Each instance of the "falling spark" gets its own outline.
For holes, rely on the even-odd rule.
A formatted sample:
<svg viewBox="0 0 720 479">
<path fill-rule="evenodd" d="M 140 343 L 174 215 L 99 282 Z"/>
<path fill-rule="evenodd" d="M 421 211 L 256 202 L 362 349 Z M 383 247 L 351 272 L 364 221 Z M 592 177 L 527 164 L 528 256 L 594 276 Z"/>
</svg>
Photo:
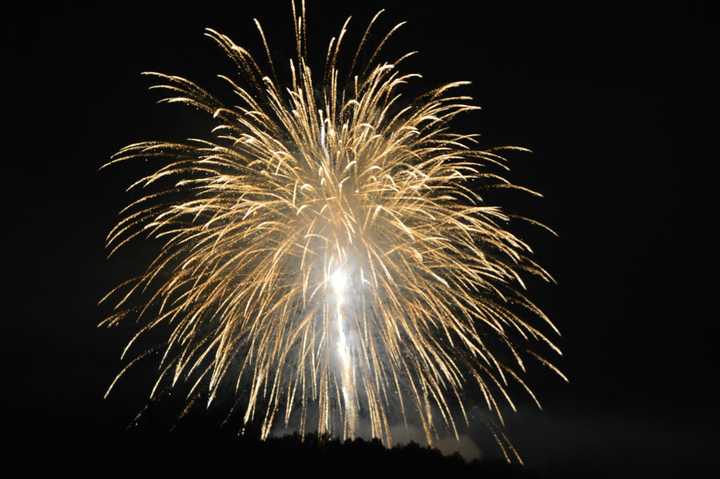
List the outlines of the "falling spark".
<svg viewBox="0 0 720 479">
<path fill-rule="evenodd" d="M 158 167 L 128 188 L 148 191 L 126 207 L 106 239 L 110 256 L 130 241 L 145 240 L 160 245 L 159 252 L 142 274 L 118 286 L 100 302 L 113 298 L 113 312 L 100 324 L 114 326 L 131 314 L 142 325 L 123 352 L 123 357 L 149 331 L 163 330 L 165 342 L 140 352 L 114 380 L 109 391 L 129 368 L 145 357 L 159 357 L 159 373 L 150 399 L 185 382 L 189 405 L 205 394 L 209 406 L 229 384 L 247 423 L 259 416 L 265 438 L 277 422 L 298 421 L 302 433 L 309 429 L 355 437 L 359 416 L 367 417 L 372 435 L 391 445 L 391 416 L 419 421 L 430 445 L 442 427 L 457 433 L 458 419 L 468 423 L 463 392 L 476 387 L 500 424 L 489 428 L 508 459 L 520 458 L 502 430 L 502 401 L 513 409 L 511 382 L 538 400 L 523 378 L 529 357 L 565 378 L 552 361 L 536 351 L 535 342 L 561 354 L 544 329 L 559 334 L 554 325 L 524 293 L 526 275 L 552 281 L 550 275 L 531 259 L 531 247 L 507 228 L 513 217 L 485 200 L 485 192 L 502 187 L 540 195 L 506 180 L 496 171 L 509 169 L 503 152 L 517 147 L 479 149 L 477 135 L 452 131 L 452 118 L 478 109 L 469 96 L 452 93 L 468 82 L 453 82 L 411 100 L 402 96 L 403 86 L 421 75 L 402 73 L 400 66 L 413 52 L 389 62 L 379 60 L 383 46 L 402 24 L 390 29 L 371 50 L 367 48 L 382 10 L 369 23 L 347 69 L 340 68 L 339 61 L 350 18 L 328 45 L 323 75 L 314 74 L 309 65 L 304 1 L 299 13 L 292 2 L 296 55 L 289 62 L 289 82 L 279 82 L 265 33 L 255 20 L 267 59 L 261 62 L 216 30 L 205 31 L 238 67 L 235 77 L 220 75 L 237 97 L 231 107 L 187 79 L 155 72 L 146 73 L 158 82 L 153 88 L 170 94 L 160 102 L 183 104 L 207 113 L 215 124 L 209 137 L 181 142 L 145 141 L 125 146 L 104 167 L 140 159 Z M 310 410 L 316 411 L 316 424 L 310 424 Z"/>
</svg>

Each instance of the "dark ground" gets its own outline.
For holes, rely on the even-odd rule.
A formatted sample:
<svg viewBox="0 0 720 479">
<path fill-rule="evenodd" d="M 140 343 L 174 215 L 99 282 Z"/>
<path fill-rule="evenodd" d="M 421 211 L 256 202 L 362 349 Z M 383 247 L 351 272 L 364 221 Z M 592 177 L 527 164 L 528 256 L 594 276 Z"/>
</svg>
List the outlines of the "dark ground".
<svg viewBox="0 0 720 479">
<path fill-rule="evenodd" d="M 423 73 L 427 87 L 463 78 L 474 82 L 469 92 L 485 110 L 459 122 L 462 129 L 482 132 L 488 145 L 516 144 L 533 148 L 534 155 L 513 157 L 513 179 L 546 194 L 538 203 L 498 197 L 498 201 L 548 223 L 561 234 L 559 240 L 529 232 L 540 261 L 558 278 L 559 286 L 538 288 L 533 295 L 563 331 L 564 368 L 571 380 L 569 386 L 544 373 L 532 378 L 546 409 L 540 414 L 525 402 L 507 429 L 529 463 L 523 473 L 555 477 L 689 477 L 717 464 L 717 314 L 708 305 L 714 301 L 714 215 L 703 213 L 714 206 L 711 168 L 716 161 L 716 75 L 718 10 L 713 2 L 596 2 L 559 5 L 542 2 L 373 2 L 309 4 L 311 41 L 323 47 L 350 13 L 354 35 L 380 7 L 388 10 L 385 22 L 410 21 L 390 52 L 418 49 L 422 55 L 409 66 Z M 196 116 L 173 107 L 155 106 L 140 71 L 153 70 L 184 75 L 214 90 L 221 85 L 213 76 L 231 68 L 201 31 L 211 25 L 255 51 L 258 46 L 250 19 L 260 17 L 280 58 L 289 44 L 289 3 L 284 1 L 200 3 L 192 7 L 151 4 L 99 6 L 69 4 L 2 6 L 3 157 L 0 166 L 4 229 L 1 253 L 5 282 L 1 337 L 3 441 L 28 468 L 67 468 L 104 473 L 120 466 L 143 473 L 142 456 L 164 471 L 181 472 L 196 468 L 243 470 L 252 461 L 274 467 L 330 471 L 389 461 L 408 474 L 427 470 L 419 451 L 383 452 L 374 445 L 343 449 L 335 445 L 308 451 L 283 442 L 262 446 L 224 437 L 201 413 L 184 434 L 168 435 L 151 428 L 123 431 L 144 402 L 152 376 L 150 368 L 130 375 L 107 401 L 101 395 L 121 365 L 118 355 L 132 328 L 109 331 L 94 327 L 105 313 L 95 305 L 101 294 L 132 273 L 151 252 L 137 248 L 116 261 L 105 261 L 102 241 L 127 197 L 122 193 L 134 171 L 99 174 L 96 169 L 119 147 L 142 138 L 179 139 L 203 134 Z M 497 455 L 485 430 L 473 421 L 465 441 L 483 451 L 487 468 Z M 471 471 L 453 459 L 444 462 L 427 452 L 435 471 Z"/>
</svg>

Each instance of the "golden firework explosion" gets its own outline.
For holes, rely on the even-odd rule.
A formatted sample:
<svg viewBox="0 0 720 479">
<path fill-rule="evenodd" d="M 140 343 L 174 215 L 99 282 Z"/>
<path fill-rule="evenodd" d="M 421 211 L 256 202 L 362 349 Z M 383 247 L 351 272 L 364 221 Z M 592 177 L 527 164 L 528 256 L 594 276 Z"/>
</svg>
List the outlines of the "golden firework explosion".
<svg viewBox="0 0 720 479">
<path fill-rule="evenodd" d="M 299 429 L 354 437 L 360 415 L 369 421 L 371 435 L 391 444 L 391 413 L 419 422 L 430 445 L 442 426 L 458 436 L 457 421 L 469 422 L 462 394 L 467 387 L 477 387 L 502 425 L 501 401 L 516 410 L 508 389 L 514 381 L 540 406 L 523 377 L 530 356 L 565 378 L 552 362 L 529 347 L 538 342 L 561 354 L 539 325 L 558 331 L 540 309 L 523 294 L 525 274 L 551 281 L 549 274 L 531 259 L 531 247 L 507 229 L 512 216 L 486 202 L 480 193 L 497 187 L 538 194 L 506 180 L 495 171 L 508 169 L 503 150 L 524 150 L 516 147 L 478 149 L 478 135 L 454 132 L 449 123 L 457 115 L 478 109 L 468 96 L 451 93 L 469 82 L 452 82 L 409 101 L 400 95 L 405 84 L 421 75 L 401 73 L 399 66 L 415 51 L 390 62 L 378 61 L 382 48 L 403 23 L 389 30 L 371 51 L 365 48 L 382 10 L 370 21 L 346 71 L 337 64 L 350 18 L 328 45 L 322 79 L 314 76 L 308 62 L 305 6 L 292 4 L 296 56 L 289 60 L 289 82 L 278 81 L 266 36 L 255 19 L 266 57 L 264 68 L 249 52 L 215 30 L 205 31 L 237 65 L 236 77 L 223 76 L 240 104 L 228 106 L 186 78 L 150 72 L 159 84 L 152 87 L 170 93 L 160 102 L 184 104 L 210 114 L 215 125 L 209 139 L 189 139 L 183 142 L 145 141 L 122 148 L 105 166 L 141 159 L 160 166 L 128 188 L 147 191 L 125 208 L 106 240 L 111 255 L 132 240 L 161 241 L 158 254 L 143 273 L 117 287 L 101 301 L 114 297 L 114 311 L 100 324 L 112 326 L 131 314 L 144 322 L 123 353 L 151 329 L 165 331 L 164 342 L 139 354 L 119 373 L 108 390 L 140 358 L 157 353 L 161 371 L 150 396 L 187 382 L 189 404 L 202 395 L 211 404 L 223 384 L 229 384 L 244 408 L 244 422 L 260 419 L 263 438 L 278 421 L 297 421 Z M 507 459 L 520 458 L 499 426 L 490 428 Z"/>
</svg>

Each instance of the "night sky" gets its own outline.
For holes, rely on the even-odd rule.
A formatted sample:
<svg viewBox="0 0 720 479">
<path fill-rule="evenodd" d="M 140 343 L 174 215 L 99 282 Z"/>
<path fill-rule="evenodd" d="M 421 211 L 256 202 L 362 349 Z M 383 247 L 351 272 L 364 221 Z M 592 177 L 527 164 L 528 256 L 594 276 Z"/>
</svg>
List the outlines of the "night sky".
<svg viewBox="0 0 720 479">
<path fill-rule="evenodd" d="M 406 67 L 422 73 L 425 88 L 460 79 L 473 81 L 468 91 L 484 109 L 457 121 L 458 129 L 483 133 L 483 145 L 520 145 L 533 149 L 533 155 L 513 154 L 511 180 L 545 193 L 541 201 L 510 195 L 491 197 L 499 203 L 547 223 L 560 234 L 559 239 L 532 229 L 527 231 L 541 263 L 558 279 L 558 286 L 533 285 L 531 294 L 561 328 L 564 357 L 559 364 L 572 380 L 567 385 L 550 374 L 538 373 L 531 378 L 546 410 L 538 413 L 525 399 L 507 429 L 532 469 L 556 474 L 629 475 L 645 471 L 672 474 L 716 463 L 717 396 L 712 392 L 717 378 L 717 313 L 707 307 L 715 275 L 706 276 L 715 241 L 713 216 L 698 218 L 700 208 L 711 204 L 701 191 L 718 150 L 704 147 L 716 137 L 717 115 L 710 106 L 717 83 L 717 50 L 711 39 L 718 24 L 718 7 L 694 2 L 630 7 L 623 2 L 562 6 L 538 2 L 380 2 L 362 2 L 309 2 L 309 33 L 319 61 L 348 14 L 353 16 L 350 41 L 355 42 L 376 10 L 385 7 L 384 28 L 406 19 L 409 23 L 394 39 L 387 52 L 421 51 Z M 257 2 L 200 3 L 194 7 L 150 7 L 148 1 L 132 8 L 79 6 L 3 8 L 1 47 L 4 132 L 2 163 L 4 312 L 0 324 L 3 428 L 20 450 L 79 448 L 129 441 L 123 430 L 143 404 L 155 371 L 149 367 L 134 370 L 107 401 L 101 396 L 121 365 L 119 355 L 133 325 L 112 330 L 95 328 L 106 312 L 95 303 L 108 289 L 138 270 L 154 252 L 140 244 L 106 261 L 103 240 L 128 197 L 123 190 L 142 170 L 128 167 L 100 173 L 97 168 L 124 144 L 147 139 L 177 140 L 207 134 L 203 117 L 181 107 L 160 105 L 139 72 L 149 70 L 185 76 L 228 98 L 215 74 L 231 72 L 232 66 L 202 31 L 208 25 L 230 36 L 236 43 L 260 53 L 252 18 L 260 18 L 279 62 L 292 48 L 289 0 Z M 491 458 L 496 453 L 481 425 L 473 424 L 465 439 Z"/>
</svg>

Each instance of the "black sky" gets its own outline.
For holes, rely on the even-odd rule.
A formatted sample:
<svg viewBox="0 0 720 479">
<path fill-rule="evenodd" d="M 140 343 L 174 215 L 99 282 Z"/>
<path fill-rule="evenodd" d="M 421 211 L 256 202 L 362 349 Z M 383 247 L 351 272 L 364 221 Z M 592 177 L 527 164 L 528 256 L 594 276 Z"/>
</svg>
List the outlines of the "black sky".
<svg viewBox="0 0 720 479">
<path fill-rule="evenodd" d="M 669 472 L 711 464 L 716 425 L 717 315 L 706 307 L 714 280 L 702 272 L 711 265 L 713 217 L 699 219 L 698 209 L 710 205 L 701 190 L 716 152 L 703 146 L 716 135 L 717 117 L 710 105 L 717 85 L 715 31 L 718 25 L 718 7 L 696 2 L 634 6 L 603 2 L 550 5 L 545 2 L 373 2 L 309 2 L 310 40 L 320 57 L 347 15 L 354 15 L 350 30 L 356 35 L 378 9 L 386 7 L 385 27 L 405 19 L 409 22 L 390 47 L 390 53 L 418 49 L 421 56 L 407 65 L 422 73 L 427 87 L 460 79 L 474 82 L 469 90 L 484 110 L 458 122 L 461 129 L 483 132 L 485 145 L 515 144 L 530 147 L 535 154 L 514 156 L 512 179 L 546 194 L 539 202 L 499 196 L 499 200 L 553 226 L 561 238 L 529 232 L 539 259 L 558 278 L 558 287 L 537 287 L 532 293 L 562 330 L 563 367 L 572 380 L 568 386 L 549 375 L 538 375 L 535 383 L 546 410 L 538 414 L 526 401 L 508 429 L 532 467 L 549 471 L 643 471 Z M 192 7 L 70 5 L 6 7 L 2 24 L 4 151 L 1 166 L 5 232 L 2 239 L 5 309 L 1 326 L 3 383 L 2 410 L 8 428 L 21 444 L 87 444 L 97 438 L 123 442 L 122 430 L 142 405 L 153 371 L 138 369 L 110 400 L 102 401 L 103 391 L 121 365 L 118 355 L 130 329 L 108 331 L 95 328 L 104 312 L 95 305 L 104 292 L 138 268 L 151 253 L 138 246 L 113 261 L 106 261 L 102 241 L 127 197 L 122 190 L 139 171 L 96 171 L 115 150 L 138 139 L 175 139 L 203 135 L 206 124 L 195 114 L 170 106 L 157 106 L 140 71 L 151 70 L 186 76 L 211 89 L 223 88 L 214 75 L 232 68 L 202 31 L 210 25 L 257 52 L 258 44 L 251 18 L 262 20 L 278 60 L 290 51 L 289 1 L 258 2 L 201 3 Z M 468 433 L 483 447 L 482 430 Z"/>
</svg>

